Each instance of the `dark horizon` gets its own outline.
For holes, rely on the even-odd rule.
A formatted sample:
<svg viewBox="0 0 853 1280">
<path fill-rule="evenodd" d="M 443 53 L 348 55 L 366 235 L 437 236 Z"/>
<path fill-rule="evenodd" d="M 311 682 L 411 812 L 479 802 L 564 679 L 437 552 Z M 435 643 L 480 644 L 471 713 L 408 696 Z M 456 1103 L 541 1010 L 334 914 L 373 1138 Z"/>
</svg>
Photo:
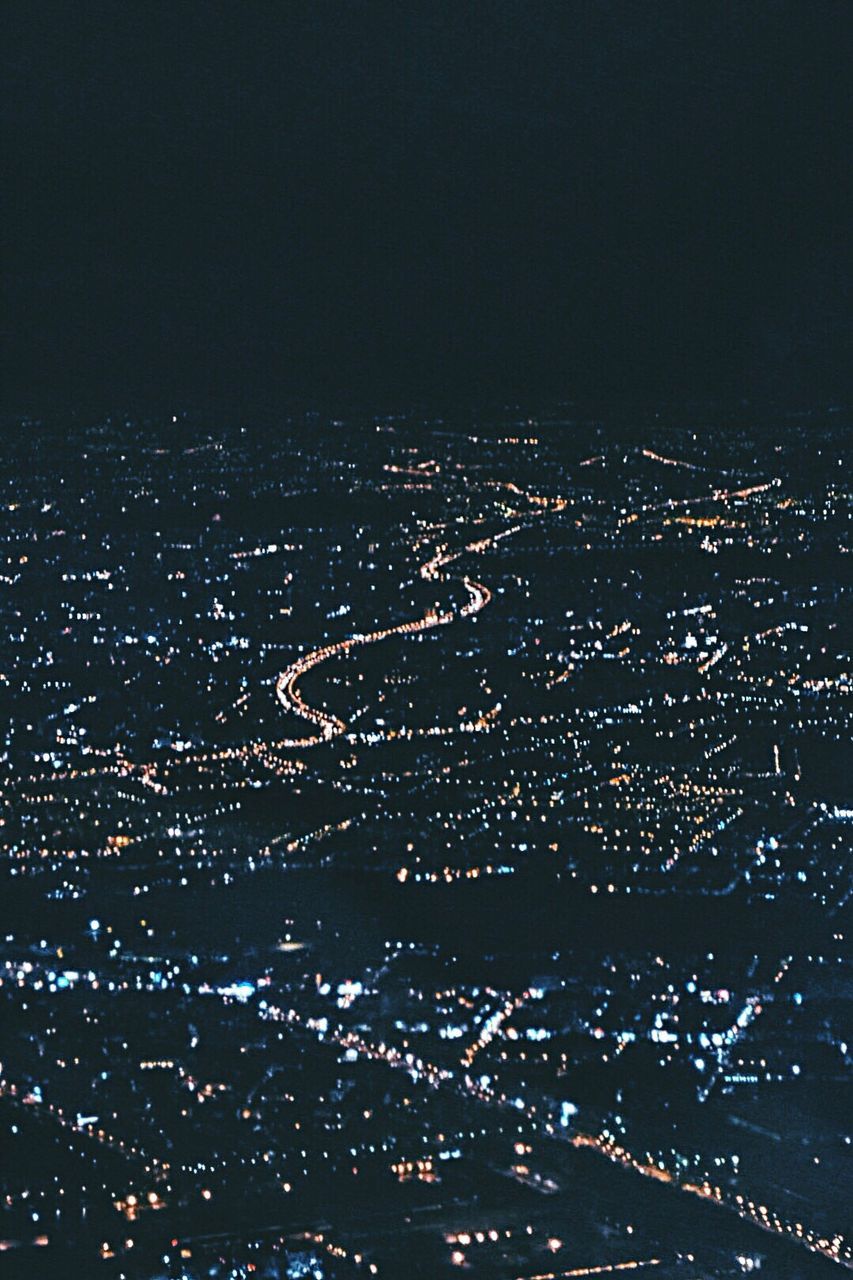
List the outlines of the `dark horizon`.
<svg viewBox="0 0 853 1280">
<path fill-rule="evenodd" d="M 3 135 L 9 191 L 4 212 L 3 403 L 10 409 L 51 405 L 489 402 L 508 400 L 844 402 L 853 394 L 851 279 L 850 8 L 837 3 L 697 6 L 628 3 L 336 5 L 222 9 L 189 3 L 167 10 L 93 3 L 78 11 L 43 0 L 9 11 Z"/>
</svg>

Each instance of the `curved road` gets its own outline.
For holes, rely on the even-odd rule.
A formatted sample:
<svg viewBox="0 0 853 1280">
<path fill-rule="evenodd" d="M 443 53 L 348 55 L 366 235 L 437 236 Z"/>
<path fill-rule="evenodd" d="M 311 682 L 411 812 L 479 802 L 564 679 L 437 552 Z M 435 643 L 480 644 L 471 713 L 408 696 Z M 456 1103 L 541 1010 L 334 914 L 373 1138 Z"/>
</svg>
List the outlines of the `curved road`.
<svg viewBox="0 0 853 1280">
<path fill-rule="evenodd" d="M 279 674 L 275 687 L 276 696 L 283 707 L 315 725 L 317 732 L 309 737 L 286 739 L 279 744 L 284 747 L 303 749 L 329 741 L 346 731 L 346 722 L 305 702 L 298 688 L 299 679 L 307 672 L 328 659 L 348 652 L 357 646 L 375 643 L 393 635 L 403 635 L 427 630 L 451 622 L 456 618 L 472 616 L 484 608 L 491 600 L 491 591 L 483 584 L 464 575 L 461 580 L 469 595 L 469 600 L 458 611 L 450 610 L 438 613 L 430 609 L 420 618 L 365 634 L 357 634 L 337 643 L 323 646 L 299 658 Z M 419 568 L 421 576 L 428 579 L 437 577 L 440 566 L 460 553 L 439 553 Z"/>
</svg>

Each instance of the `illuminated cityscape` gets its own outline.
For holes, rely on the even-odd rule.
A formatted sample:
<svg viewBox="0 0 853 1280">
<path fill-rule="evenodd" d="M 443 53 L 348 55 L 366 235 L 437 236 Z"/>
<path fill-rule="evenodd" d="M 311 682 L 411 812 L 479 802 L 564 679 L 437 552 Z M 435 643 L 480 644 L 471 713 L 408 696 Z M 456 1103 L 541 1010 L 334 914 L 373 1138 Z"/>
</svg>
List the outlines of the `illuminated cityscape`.
<svg viewBox="0 0 853 1280">
<path fill-rule="evenodd" d="M 853 7 L 848 0 L 229 0 L 11 0 L 2 14 L 0 421 L 0 1280 L 809 1280 L 853 1274 L 853 181 Z"/>
<path fill-rule="evenodd" d="M 846 410 L 588 413 L 568 404 L 440 414 L 126 415 L 7 419 L 0 493 L 4 619 L 0 687 L 5 708 L 0 795 L 0 1134 L 0 1277 L 98 1279 L 549 1280 L 637 1273 L 661 1280 L 718 1280 L 752 1273 L 792 1280 L 853 1271 L 850 1182 L 853 973 L 851 966 L 851 441 Z"/>
</svg>

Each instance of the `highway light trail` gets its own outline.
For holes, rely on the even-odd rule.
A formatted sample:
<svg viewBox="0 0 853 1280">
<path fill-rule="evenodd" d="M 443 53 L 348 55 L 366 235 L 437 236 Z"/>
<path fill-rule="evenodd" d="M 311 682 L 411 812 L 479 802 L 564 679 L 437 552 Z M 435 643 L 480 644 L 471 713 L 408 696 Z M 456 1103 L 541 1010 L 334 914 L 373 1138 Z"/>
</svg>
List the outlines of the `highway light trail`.
<svg viewBox="0 0 853 1280">
<path fill-rule="evenodd" d="M 486 585 L 464 575 L 459 579 L 468 593 L 468 601 L 457 610 L 449 609 L 439 613 L 432 609 L 426 611 L 420 618 L 364 634 L 357 634 L 337 643 L 320 647 L 299 658 L 279 674 L 275 686 L 275 694 L 282 707 L 314 725 L 319 732 L 306 737 L 285 739 L 279 745 L 296 749 L 305 749 L 334 739 L 346 731 L 347 723 L 341 718 L 310 705 L 302 697 L 298 687 L 301 677 L 328 659 L 342 655 L 359 646 L 376 643 L 392 636 L 412 634 L 450 623 L 455 619 L 474 616 L 487 606 L 493 594 Z M 526 525 L 515 524 L 494 534 L 476 540 L 454 551 L 440 546 L 430 558 L 419 566 L 418 575 L 427 582 L 441 578 L 443 567 L 467 553 L 481 553 L 519 532 Z M 563 499 L 551 499 L 524 493 L 535 506 L 534 515 L 541 516 L 549 509 L 559 511 L 567 505 Z M 513 484 L 513 491 L 523 493 Z"/>
<path fill-rule="evenodd" d="M 392 636 L 419 633 L 479 613 L 491 600 L 492 593 L 488 587 L 466 575 L 460 579 L 468 594 L 468 601 L 457 610 L 450 609 L 439 612 L 430 608 L 419 618 L 363 634 L 357 634 L 337 643 L 323 646 L 299 658 L 279 674 L 275 687 L 276 696 L 283 707 L 315 726 L 318 732 L 306 737 L 285 739 L 281 745 L 302 750 L 332 740 L 347 731 L 347 723 L 339 717 L 312 706 L 303 699 L 298 687 L 301 676 L 331 658 L 346 654 L 356 647 L 376 643 Z M 462 552 L 449 555 L 440 552 L 419 568 L 421 576 L 430 580 L 438 575 L 441 566 Z M 464 550 L 482 549 L 495 539 L 485 539 Z M 507 536 L 510 531 L 498 536 Z"/>
</svg>

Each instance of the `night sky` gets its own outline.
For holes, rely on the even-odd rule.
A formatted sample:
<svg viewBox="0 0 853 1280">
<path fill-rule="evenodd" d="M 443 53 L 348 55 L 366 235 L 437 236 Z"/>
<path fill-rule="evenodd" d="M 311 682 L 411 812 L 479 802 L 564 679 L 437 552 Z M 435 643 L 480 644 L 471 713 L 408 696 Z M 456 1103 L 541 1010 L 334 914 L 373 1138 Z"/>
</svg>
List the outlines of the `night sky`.
<svg viewBox="0 0 853 1280">
<path fill-rule="evenodd" d="M 847 0 L 745 0 L 443 3 L 133 3 L 26 0 L 4 10 L 3 402 L 8 406 L 231 401 L 269 405 L 292 397 L 385 403 L 421 398 L 568 397 L 760 397 L 794 401 L 848 399 L 853 390 L 852 195 L 853 11 Z"/>
</svg>

